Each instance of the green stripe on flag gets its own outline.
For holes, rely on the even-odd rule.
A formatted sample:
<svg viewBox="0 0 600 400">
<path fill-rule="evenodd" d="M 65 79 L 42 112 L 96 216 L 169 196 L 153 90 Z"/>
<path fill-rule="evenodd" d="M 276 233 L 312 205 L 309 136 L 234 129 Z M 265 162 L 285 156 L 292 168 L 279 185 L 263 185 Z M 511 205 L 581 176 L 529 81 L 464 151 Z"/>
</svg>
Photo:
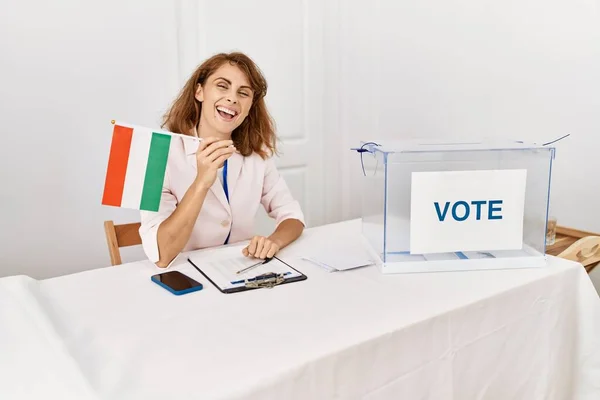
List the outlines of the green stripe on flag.
<svg viewBox="0 0 600 400">
<path fill-rule="evenodd" d="M 154 132 L 152 136 L 145 177 L 140 206 L 140 210 L 154 211 L 158 211 L 160 202 L 162 189 L 169 152 L 171 136 Z"/>
</svg>

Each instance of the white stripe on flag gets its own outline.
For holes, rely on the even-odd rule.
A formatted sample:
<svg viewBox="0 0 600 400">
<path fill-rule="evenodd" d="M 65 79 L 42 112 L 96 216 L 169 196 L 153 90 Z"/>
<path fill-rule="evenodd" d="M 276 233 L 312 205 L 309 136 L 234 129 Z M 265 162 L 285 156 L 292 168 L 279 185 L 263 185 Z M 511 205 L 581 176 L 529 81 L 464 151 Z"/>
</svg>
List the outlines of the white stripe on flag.
<svg viewBox="0 0 600 400">
<path fill-rule="evenodd" d="M 143 190 L 144 182 L 146 171 L 152 136 L 152 130 L 136 127 L 133 133 L 126 174 L 121 207 L 127 208 L 140 209 L 141 198 Z"/>
</svg>

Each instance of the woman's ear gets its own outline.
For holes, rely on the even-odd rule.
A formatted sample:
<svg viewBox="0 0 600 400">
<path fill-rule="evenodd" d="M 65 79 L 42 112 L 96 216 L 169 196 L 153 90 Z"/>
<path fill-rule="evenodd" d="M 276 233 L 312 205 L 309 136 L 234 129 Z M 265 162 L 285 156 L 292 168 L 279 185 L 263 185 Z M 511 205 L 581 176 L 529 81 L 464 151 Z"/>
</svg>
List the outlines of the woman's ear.
<svg viewBox="0 0 600 400">
<path fill-rule="evenodd" d="M 195 98 L 200 102 L 204 101 L 203 100 L 203 92 L 202 87 L 200 83 L 198 83 L 197 86 L 195 94 Z"/>
</svg>

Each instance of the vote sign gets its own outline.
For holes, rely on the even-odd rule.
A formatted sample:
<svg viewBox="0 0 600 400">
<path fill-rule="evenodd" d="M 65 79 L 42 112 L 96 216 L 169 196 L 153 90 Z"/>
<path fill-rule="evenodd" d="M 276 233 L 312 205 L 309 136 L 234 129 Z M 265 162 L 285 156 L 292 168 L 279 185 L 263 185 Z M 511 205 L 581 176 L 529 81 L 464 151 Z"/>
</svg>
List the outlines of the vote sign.
<svg viewBox="0 0 600 400">
<path fill-rule="evenodd" d="M 507 170 L 442 171 L 434 172 L 413 172 L 411 183 L 410 248 L 411 254 L 424 254 L 463 251 L 476 251 L 521 249 L 523 241 L 523 223 L 527 170 L 523 169 Z"/>
</svg>

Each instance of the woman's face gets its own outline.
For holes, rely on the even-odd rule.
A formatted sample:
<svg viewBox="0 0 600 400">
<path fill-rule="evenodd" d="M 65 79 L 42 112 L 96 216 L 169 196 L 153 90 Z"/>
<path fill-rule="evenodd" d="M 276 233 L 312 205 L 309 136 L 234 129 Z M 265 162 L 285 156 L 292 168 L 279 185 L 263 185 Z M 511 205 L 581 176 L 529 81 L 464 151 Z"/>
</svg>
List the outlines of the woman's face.
<svg viewBox="0 0 600 400">
<path fill-rule="evenodd" d="M 226 63 L 206 79 L 204 86 L 198 85 L 195 97 L 198 101 L 202 102 L 201 117 L 201 125 L 207 125 L 211 131 L 215 131 L 221 134 L 229 135 L 242 123 L 247 116 L 252 105 L 253 91 L 245 74 L 239 67 Z"/>
</svg>

